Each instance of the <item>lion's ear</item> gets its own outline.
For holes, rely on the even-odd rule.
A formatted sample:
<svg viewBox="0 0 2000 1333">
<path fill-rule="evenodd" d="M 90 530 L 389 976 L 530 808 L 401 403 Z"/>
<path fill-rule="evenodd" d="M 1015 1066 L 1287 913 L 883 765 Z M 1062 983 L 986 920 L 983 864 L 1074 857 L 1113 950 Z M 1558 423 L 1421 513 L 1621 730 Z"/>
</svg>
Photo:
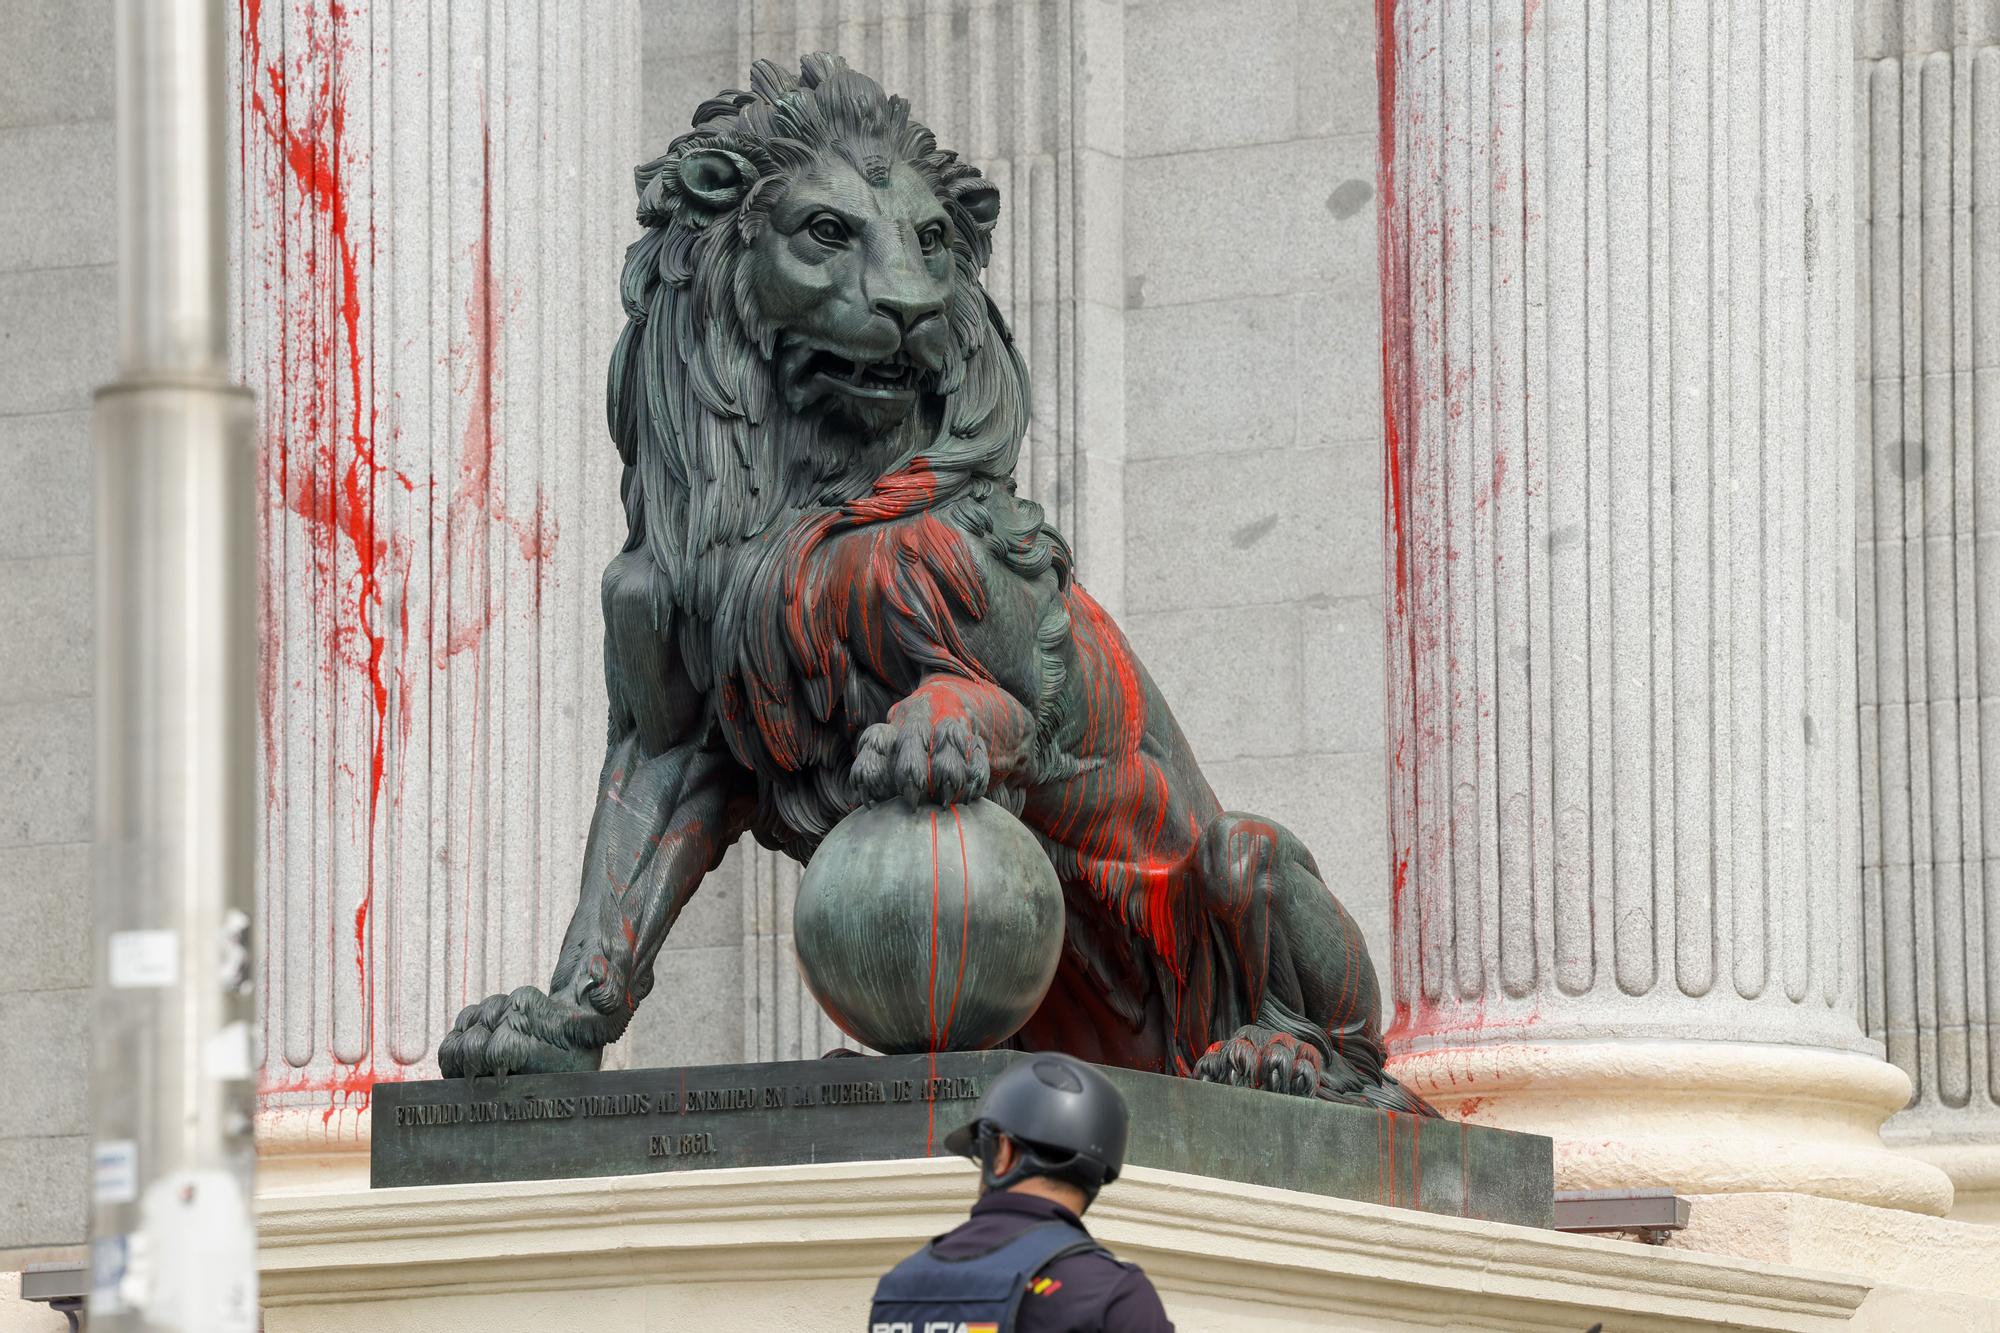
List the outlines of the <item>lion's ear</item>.
<svg viewBox="0 0 2000 1333">
<path fill-rule="evenodd" d="M 982 232 L 990 232 L 998 220 L 1000 209 L 1000 193 L 996 187 L 982 180 L 975 180 L 960 187 L 955 193 L 955 199 Z"/>
<path fill-rule="evenodd" d="M 684 195 L 697 209 L 710 214 L 719 214 L 734 208 L 742 199 L 756 179 L 756 172 L 749 162 L 737 154 L 718 148 L 708 148 L 689 153 L 680 163 L 679 172 Z"/>
</svg>

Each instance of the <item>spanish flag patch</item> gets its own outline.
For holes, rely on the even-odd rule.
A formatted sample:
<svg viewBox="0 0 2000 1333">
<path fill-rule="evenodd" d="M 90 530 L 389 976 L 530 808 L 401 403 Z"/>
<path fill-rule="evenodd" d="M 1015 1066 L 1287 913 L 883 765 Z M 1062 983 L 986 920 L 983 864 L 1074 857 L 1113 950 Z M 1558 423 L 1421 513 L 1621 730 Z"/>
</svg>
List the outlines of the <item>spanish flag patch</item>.
<svg viewBox="0 0 2000 1333">
<path fill-rule="evenodd" d="M 999 1324 L 991 1322 L 980 1322 L 978 1323 L 966 1323 L 961 1326 L 965 1333 L 998 1333 Z"/>
<path fill-rule="evenodd" d="M 1042 1296 L 1051 1295 L 1063 1285 L 1059 1280 L 1047 1277 L 1038 1277 L 1029 1284 L 1029 1293 Z"/>
</svg>

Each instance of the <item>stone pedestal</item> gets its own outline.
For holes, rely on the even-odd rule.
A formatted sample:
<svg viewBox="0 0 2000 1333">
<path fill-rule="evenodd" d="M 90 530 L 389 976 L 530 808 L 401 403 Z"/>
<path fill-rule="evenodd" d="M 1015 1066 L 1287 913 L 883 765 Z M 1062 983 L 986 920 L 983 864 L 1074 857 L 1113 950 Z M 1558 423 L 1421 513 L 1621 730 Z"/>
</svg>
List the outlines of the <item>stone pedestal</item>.
<svg viewBox="0 0 2000 1333">
<path fill-rule="evenodd" d="M 355 1192 L 302 1192 L 264 1199 L 259 1217 L 266 1327 L 273 1333 L 485 1333 L 496 1328 L 774 1328 L 861 1328 L 873 1282 L 894 1262 L 963 1217 L 978 1184 L 969 1162 L 938 1160 L 719 1170 L 635 1177 Z M 1181 1333 L 1312 1330 L 1584 1329 L 1596 1320 L 1619 1330 L 1844 1330 L 1897 1328 L 1867 1320 L 1872 1281 L 1854 1273 L 1817 1272 L 1333 1199 L 1136 1167 L 1103 1193 L 1086 1218 L 1094 1234 L 1149 1273 Z"/>
<path fill-rule="evenodd" d="M 1801 5 L 1721 4 L 1628 16 L 1577 2 L 1382 6 L 1381 266 L 1384 297 L 1392 876 L 1395 884 L 1395 1072 L 1453 1116 L 1554 1134 L 1561 1186 L 1795 1191 L 1932 1212 L 1949 1207 L 1949 1183 L 1933 1168 L 1881 1148 L 1878 1125 L 1908 1099 L 1909 1082 L 1860 1027 L 1854 586 L 1852 67 L 1850 29 Z"/>
<path fill-rule="evenodd" d="M 1945 1169 L 1958 1189 L 1953 1215 L 2000 1221 L 2000 863 L 2000 769 L 2000 680 L 2000 657 L 1989 628 L 2000 616 L 2000 467 L 2000 85 L 2000 13 L 1989 4 L 1872 0 L 1857 7 L 1855 90 L 1859 291 L 1857 412 L 1861 845 L 1866 1026 L 1915 1085 L 1911 1103 L 1885 1129 L 1886 1140 Z"/>
<path fill-rule="evenodd" d="M 634 0 L 547 5 L 491 0 L 435 5 L 413 0 L 267 0 L 235 7 L 234 228 L 237 375 L 256 391 L 262 414 L 262 895 L 263 1127 L 277 1137 L 354 1135 L 372 1082 L 433 1070 L 435 1044 L 463 1003 L 548 975 L 572 907 L 604 729 L 598 576 L 623 539 L 617 460 L 602 423 L 604 358 L 623 321 L 614 279 L 632 229 L 639 44 Z"/>
<path fill-rule="evenodd" d="M 970 1121 L 995 1078 L 1033 1055 L 985 1051 L 554 1075 L 396 1083 L 376 1089 L 370 1180 L 378 1189 L 873 1160 L 917 1162 L 948 1154 L 947 1136 Z M 1100 1065 L 1134 1114 L 1125 1164 L 1469 1218 L 1552 1226 L 1551 1144 L 1543 1137 Z"/>
</svg>

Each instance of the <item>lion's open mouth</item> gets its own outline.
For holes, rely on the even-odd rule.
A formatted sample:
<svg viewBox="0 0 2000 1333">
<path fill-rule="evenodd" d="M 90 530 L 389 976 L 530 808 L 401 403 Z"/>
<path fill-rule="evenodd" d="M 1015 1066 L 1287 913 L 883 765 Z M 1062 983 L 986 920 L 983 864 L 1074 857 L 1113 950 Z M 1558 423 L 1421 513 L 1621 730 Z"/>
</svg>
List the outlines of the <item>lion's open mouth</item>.
<svg viewBox="0 0 2000 1333">
<path fill-rule="evenodd" d="M 802 368 L 805 378 L 819 377 L 843 393 L 878 399 L 895 399 L 910 396 L 916 388 L 918 369 L 913 362 L 899 355 L 887 360 L 870 363 L 859 363 L 825 350 L 816 350 Z"/>
</svg>

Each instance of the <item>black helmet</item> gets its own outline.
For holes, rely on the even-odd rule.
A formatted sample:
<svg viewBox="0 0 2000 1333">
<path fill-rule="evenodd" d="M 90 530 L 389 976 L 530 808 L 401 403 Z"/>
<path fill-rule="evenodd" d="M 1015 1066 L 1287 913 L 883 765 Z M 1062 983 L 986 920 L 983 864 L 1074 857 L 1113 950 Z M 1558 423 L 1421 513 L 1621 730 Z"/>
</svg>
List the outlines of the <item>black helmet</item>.
<svg viewBox="0 0 2000 1333">
<path fill-rule="evenodd" d="M 945 1147 L 980 1164 L 987 1188 L 1005 1188 L 1028 1176 L 1051 1176 L 1075 1184 L 1093 1199 L 1100 1186 L 1118 1178 L 1126 1149 L 1128 1114 L 1122 1097 L 1115 1086 L 1093 1066 L 1064 1054 L 1038 1053 L 1006 1070 L 986 1091 L 975 1119 L 946 1136 Z M 1000 1134 L 1013 1140 L 1022 1148 L 1020 1160 L 1002 1177 L 993 1172 L 993 1162 Z"/>
</svg>

